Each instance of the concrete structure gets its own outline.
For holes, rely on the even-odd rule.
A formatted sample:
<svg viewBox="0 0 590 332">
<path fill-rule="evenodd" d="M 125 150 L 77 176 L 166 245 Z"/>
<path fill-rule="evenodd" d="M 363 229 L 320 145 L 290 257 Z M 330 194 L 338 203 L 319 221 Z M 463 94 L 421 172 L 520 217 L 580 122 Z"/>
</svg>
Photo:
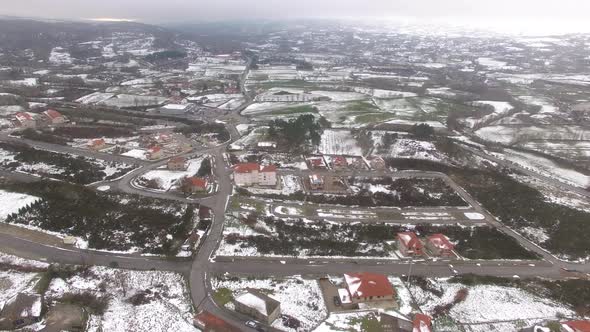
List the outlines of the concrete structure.
<svg viewBox="0 0 590 332">
<path fill-rule="evenodd" d="M 169 115 L 180 115 L 188 113 L 191 113 L 194 109 L 195 105 L 188 103 L 186 104 L 169 104 L 165 105 L 158 109 L 158 113 Z"/>
<path fill-rule="evenodd" d="M 4 305 L 0 314 L 0 330 L 11 330 L 25 326 L 39 321 L 41 317 L 43 305 L 43 298 L 41 295 L 34 293 L 19 293 L 7 301 Z"/>
<path fill-rule="evenodd" d="M 259 321 L 270 325 L 274 320 L 278 318 L 281 312 L 280 307 L 280 302 L 252 289 L 248 289 L 246 293 L 238 296 L 233 300 L 236 311 L 250 316 Z"/>
<path fill-rule="evenodd" d="M 354 304 L 370 302 L 387 301 L 394 301 L 395 299 L 396 293 L 393 287 L 385 275 L 363 272 L 359 273 L 343 274 L 347 288 L 339 290 L 340 299 L 343 305 L 351 303 Z"/>
<path fill-rule="evenodd" d="M 430 251 L 434 256 L 445 257 L 450 257 L 454 256 L 454 246 L 448 239 L 445 235 L 441 234 L 435 234 L 428 237 L 426 243 L 426 248 L 430 250 Z"/>
<path fill-rule="evenodd" d="M 395 312 L 396 311 L 392 311 L 388 313 L 380 313 L 380 319 L 381 327 L 383 332 L 413 332 L 413 325 L 412 321 L 408 318 L 402 315 Z"/>
<path fill-rule="evenodd" d="M 182 157 L 175 157 L 168 160 L 167 167 L 168 170 L 177 171 L 183 171 L 187 169 L 187 162 L 186 158 Z"/>
<path fill-rule="evenodd" d="M 250 186 L 254 185 L 269 186 L 276 186 L 277 183 L 276 166 L 272 165 L 262 166 L 257 163 L 242 163 L 234 166 L 234 180 L 237 186 Z"/>
<path fill-rule="evenodd" d="M 423 246 L 422 244 L 414 232 L 403 232 L 397 234 L 397 238 L 398 248 L 401 253 L 405 256 L 414 256 L 423 255 Z"/>
</svg>

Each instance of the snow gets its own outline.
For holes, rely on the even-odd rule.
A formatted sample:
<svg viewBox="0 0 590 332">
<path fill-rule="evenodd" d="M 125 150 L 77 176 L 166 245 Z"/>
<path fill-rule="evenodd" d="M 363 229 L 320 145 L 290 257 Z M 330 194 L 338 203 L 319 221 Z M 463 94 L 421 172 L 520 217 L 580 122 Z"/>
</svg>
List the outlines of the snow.
<svg viewBox="0 0 590 332">
<path fill-rule="evenodd" d="M 99 186 L 97 189 L 98 191 L 105 192 L 110 190 L 110 186 L 106 185 L 104 186 Z"/>
<path fill-rule="evenodd" d="M 18 213 L 19 209 L 25 207 L 34 203 L 41 198 L 25 194 L 15 193 L 0 190 L 0 221 L 4 221 L 10 214 L 14 213 Z"/>
<path fill-rule="evenodd" d="M 231 290 L 235 295 L 243 291 L 247 288 L 261 289 L 270 291 L 268 295 L 280 302 L 281 309 L 281 313 L 297 318 L 301 322 L 301 326 L 300 330 L 309 330 L 321 322 L 327 315 L 327 310 L 324 303 L 321 291 L 316 280 L 305 279 L 299 276 L 292 276 L 280 279 L 271 278 L 265 279 L 257 279 L 215 278 L 211 281 L 213 289 L 226 288 Z M 272 325 L 273 327 L 288 331 L 296 331 L 283 326 L 281 320 L 277 319 Z M 317 306 L 317 310 L 314 310 L 313 306 Z"/>
<path fill-rule="evenodd" d="M 362 149 L 358 145 L 356 139 L 353 138 L 351 132 L 347 130 L 331 130 L 329 129 L 324 131 L 322 135 L 321 140 L 319 147 L 319 152 L 323 154 L 334 155 L 353 155 L 358 156 L 362 155 Z"/>
<path fill-rule="evenodd" d="M 166 169 L 167 166 L 165 166 L 161 169 L 150 171 L 141 176 L 144 179 L 148 180 L 157 179 L 161 182 L 162 188 L 167 191 L 171 189 L 173 186 L 177 185 L 179 180 L 185 177 L 191 177 L 195 175 L 198 171 L 204 158 L 203 156 L 199 158 L 193 159 L 187 161 L 187 169 L 184 171 L 171 171 Z"/>
<path fill-rule="evenodd" d="M 49 58 L 49 62 L 56 65 L 64 65 L 71 64 L 73 63 L 73 59 L 70 54 L 62 48 L 60 47 L 56 47 L 51 50 L 51 52 Z"/>
<path fill-rule="evenodd" d="M 131 150 L 126 152 L 121 154 L 121 155 L 139 159 L 144 160 L 148 159 L 147 158 L 147 151 L 145 150 L 137 149 L 133 149 Z"/>
<path fill-rule="evenodd" d="M 485 219 L 485 216 L 480 213 L 472 212 L 467 212 L 463 214 L 470 220 L 481 220 Z"/>
<path fill-rule="evenodd" d="M 462 324 L 469 324 L 500 321 L 515 321 L 534 319 L 555 319 L 560 315 L 569 316 L 574 314 L 568 307 L 545 297 L 542 297 L 518 288 L 489 285 L 466 286 L 461 284 L 450 283 L 443 279 L 430 279 L 435 283 L 434 287 L 440 288 L 444 293 L 440 298 L 416 286 L 411 286 L 411 291 L 422 311 L 431 315 L 437 305 L 442 305 L 452 302 L 458 291 L 463 288 L 467 288 L 468 294 L 465 300 L 452 308 L 448 316 Z M 488 331 L 488 328 L 481 331 Z M 512 328 L 507 330 L 516 330 Z"/>
<path fill-rule="evenodd" d="M 92 332 L 103 331 L 123 332 L 128 331 L 146 331 L 191 332 L 198 331 L 192 324 L 192 306 L 189 293 L 184 280 L 180 274 L 156 271 L 140 271 L 120 270 L 103 267 L 91 267 L 88 273 L 73 276 L 65 280 L 57 278 L 53 280 L 47 292 L 45 297 L 59 297 L 66 292 L 81 293 L 88 291 L 99 296 L 105 296 L 105 294 L 99 291 L 101 283 L 105 283 L 104 287 L 110 299 L 108 307 L 103 317 L 91 315 L 88 330 Z M 147 303 L 136 306 L 128 302 L 129 297 L 149 289 L 153 295 L 146 295 L 151 300 Z"/>
</svg>

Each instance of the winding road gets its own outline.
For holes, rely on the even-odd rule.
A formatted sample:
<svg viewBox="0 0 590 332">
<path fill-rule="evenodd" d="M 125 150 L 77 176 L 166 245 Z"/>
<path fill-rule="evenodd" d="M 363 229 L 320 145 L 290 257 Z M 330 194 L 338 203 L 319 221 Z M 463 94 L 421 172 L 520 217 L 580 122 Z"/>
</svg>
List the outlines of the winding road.
<svg viewBox="0 0 590 332">
<path fill-rule="evenodd" d="M 524 247 L 540 255 L 543 260 L 533 261 L 417 260 L 412 262 L 405 260 L 380 260 L 321 258 L 315 259 L 236 257 L 214 257 L 223 235 L 224 219 L 229 199 L 233 191 L 231 172 L 223 158 L 227 145 L 239 138 L 239 134 L 233 125 L 227 124 L 232 140 L 218 146 L 205 148 L 185 153 L 186 157 L 208 154 L 215 159 L 213 171 L 218 184 L 218 191 L 212 196 L 200 199 L 190 199 L 169 193 L 150 191 L 133 186 L 131 181 L 138 176 L 166 164 L 167 159 L 154 162 L 149 162 L 52 144 L 14 138 L 6 134 L 0 134 L 0 141 L 18 141 L 39 148 L 111 161 L 119 161 L 137 164 L 141 166 L 117 180 L 93 184 L 94 188 L 107 184 L 116 191 L 188 203 L 198 203 L 212 209 L 214 219 L 208 232 L 193 259 L 169 259 L 68 248 L 37 243 L 29 239 L 0 232 L 0 249 L 14 255 L 58 263 L 108 266 L 131 269 L 172 271 L 182 273 L 188 280 L 193 304 L 197 310 L 207 310 L 243 330 L 247 329 L 243 324 L 248 318 L 216 305 L 211 296 L 211 276 L 223 273 L 234 273 L 259 276 L 315 275 L 319 276 L 357 271 L 366 271 L 394 275 L 407 275 L 411 263 L 413 275 L 444 277 L 465 273 L 511 277 L 534 277 L 563 278 L 569 276 L 563 268 L 589 273 L 590 265 L 569 263 L 560 260 L 499 222 L 462 188 L 443 173 L 423 172 L 406 172 L 405 176 L 442 178 L 470 205 L 470 209 L 485 215 L 485 222 L 497 228 L 515 239 Z M 337 173 L 341 175 L 372 176 L 387 174 L 368 171 Z M 240 87 L 246 98 L 245 106 L 252 102 L 245 89 L 244 83 L 247 74 L 242 77 Z M 26 175 L 14 175 L 15 180 L 34 181 Z M 280 171 L 286 174 L 303 173 L 299 171 Z M 225 119 L 236 119 L 236 114 L 230 114 Z M 1 175 L 12 176 L 4 171 Z M 479 155 L 482 151 L 471 151 Z"/>
</svg>

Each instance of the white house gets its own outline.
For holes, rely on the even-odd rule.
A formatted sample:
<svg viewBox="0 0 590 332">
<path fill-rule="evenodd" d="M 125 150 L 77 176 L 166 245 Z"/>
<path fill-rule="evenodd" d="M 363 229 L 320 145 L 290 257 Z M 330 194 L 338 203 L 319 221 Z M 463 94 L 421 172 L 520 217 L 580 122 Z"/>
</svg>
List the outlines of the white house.
<svg viewBox="0 0 590 332">
<path fill-rule="evenodd" d="M 257 163 L 242 163 L 234 166 L 234 180 L 237 186 L 250 186 L 254 185 L 269 186 L 276 186 L 277 183 L 276 166 L 272 165 L 262 166 Z"/>
</svg>

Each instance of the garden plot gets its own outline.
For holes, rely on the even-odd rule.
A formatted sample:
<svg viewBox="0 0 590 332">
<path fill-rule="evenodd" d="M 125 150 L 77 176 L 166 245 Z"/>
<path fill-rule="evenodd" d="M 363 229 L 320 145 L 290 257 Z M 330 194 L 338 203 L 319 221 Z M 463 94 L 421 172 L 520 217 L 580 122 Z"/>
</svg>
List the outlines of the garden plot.
<svg viewBox="0 0 590 332">
<path fill-rule="evenodd" d="M 389 150 L 378 154 L 381 155 L 396 158 L 423 159 L 437 161 L 442 161 L 446 159 L 446 157 L 443 153 L 439 152 L 433 142 L 413 140 L 414 139 L 405 139 L 401 138 L 395 140 L 393 144 Z M 379 137 L 375 136 L 374 139 Z"/>
<path fill-rule="evenodd" d="M 456 304 L 449 312 L 449 317 L 457 323 L 464 324 L 484 323 L 488 321 L 492 325 L 497 322 L 512 321 L 507 323 L 512 327 L 508 330 L 514 331 L 519 328 L 529 326 L 528 321 L 535 321 L 549 319 L 557 319 L 564 316 L 570 316 L 574 314 L 567 306 L 545 297 L 531 293 L 519 288 L 493 285 L 480 285 L 468 286 L 457 283 L 452 283 L 445 279 L 429 279 L 430 287 L 440 292 L 440 296 L 435 295 L 432 291 L 425 290 L 414 283 L 409 287 L 417 303 L 426 314 L 433 315 L 437 306 L 444 305 L 451 303 L 462 289 L 466 290 L 464 300 Z M 470 325 L 471 331 L 489 331 L 488 323 L 480 325 Z M 452 327 L 444 326 L 443 320 L 435 321 L 435 326 L 445 331 L 451 331 Z"/>
<path fill-rule="evenodd" d="M 358 156 L 362 155 L 362 150 L 360 146 L 358 146 L 356 139 L 352 135 L 350 131 L 346 130 L 328 130 L 323 131 L 319 148 L 319 152 L 323 154 L 334 155 L 353 155 Z"/>
<path fill-rule="evenodd" d="M 45 294 L 45 299 L 50 303 L 56 303 L 75 296 L 83 296 L 89 299 L 93 299 L 93 303 L 103 303 L 90 311 L 88 319 L 88 331 L 94 332 L 101 331 L 140 331 L 195 332 L 200 331 L 192 325 L 193 310 L 189 292 L 185 281 L 181 275 L 168 272 L 153 271 L 145 272 L 113 269 L 102 267 L 92 267 L 65 279 L 57 278 L 52 280 Z"/>
<path fill-rule="evenodd" d="M 296 319 L 300 322 L 300 327 L 297 329 L 290 328 L 284 325 L 280 316 L 272 325 L 272 327 L 286 331 L 309 331 L 319 324 L 327 316 L 327 312 L 322 295 L 322 293 L 316 280 L 305 279 L 299 276 L 295 276 L 278 279 L 255 279 L 251 278 L 245 279 L 240 279 L 227 276 L 214 278 L 212 281 L 212 287 L 214 291 L 214 297 L 220 305 L 226 305 L 226 307 L 233 308 L 233 303 L 227 301 L 244 292 L 249 288 L 257 289 L 280 302 L 281 313 L 292 317 Z"/>
<path fill-rule="evenodd" d="M 162 166 L 156 170 L 150 171 L 142 175 L 139 179 L 141 182 L 156 181 L 160 185 L 160 189 L 167 191 L 174 188 L 178 187 L 179 181 L 185 177 L 191 177 L 196 175 L 200 168 L 203 160 L 207 157 L 203 156 L 198 158 L 192 159 L 187 161 L 187 169 L 184 171 L 174 171 L 168 170 L 166 165 Z"/>
</svg>

